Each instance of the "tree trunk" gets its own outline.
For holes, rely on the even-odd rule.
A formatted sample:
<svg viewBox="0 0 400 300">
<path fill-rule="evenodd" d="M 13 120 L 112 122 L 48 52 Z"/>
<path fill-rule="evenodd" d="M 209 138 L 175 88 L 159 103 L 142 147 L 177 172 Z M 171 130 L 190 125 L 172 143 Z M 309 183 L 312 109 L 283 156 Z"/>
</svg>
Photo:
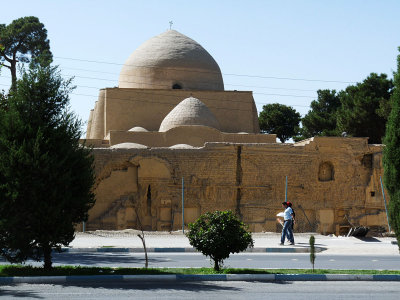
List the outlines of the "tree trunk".
<svg viewBox="0 0 400 300">
<path fill-rule="evenodd" d="M 148 258 L 147 249 L 145 241 L 143 229 L 142 231 L 142 235 L 138 234 L 137 235 L 141 240 L 142 242 L 145 254 L 145 267 L 147 270 L 148 266 Z"/>
<path fill-rule="evenodd" d="M 15 89 L 16 85 L 17 78 L 16 71 L 16 62 L 14 61 L 12 61 L 10 65 L 10 68 L 12 80 L 11 90 Z"/>
<path fill-rule="evenodd" d="M 44 269 L 47 270 L 51 270 L 52 268 L 52 260 L 51 251 L 52 251 L 51 247 L 46 245 L 46 246 L 43 247 L 44 259 Z"/>
<path fill-rule="evenodd" d="M 216 271 L 220 271 L 220 269 L 219 264 L 217 259 L 214 259 L 214 270 Z"/>
</svg>

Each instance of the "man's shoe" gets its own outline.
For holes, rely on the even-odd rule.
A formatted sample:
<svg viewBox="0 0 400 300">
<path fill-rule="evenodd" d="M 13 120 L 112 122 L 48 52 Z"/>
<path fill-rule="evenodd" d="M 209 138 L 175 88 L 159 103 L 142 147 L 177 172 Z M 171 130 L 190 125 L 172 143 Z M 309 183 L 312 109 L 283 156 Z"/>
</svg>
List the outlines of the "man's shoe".
<svg viewBox="0 0 400 300">
<path fill-rule="evenodd" d="M 296 243 L 292 242 L 288 245 L 296 245 L 294 244 Z"/>
<path fill-rule="evenodd" d="M 281 246 L 282 246 L 285 244 L 283 243 L 278 244 Z"/>
</svg>

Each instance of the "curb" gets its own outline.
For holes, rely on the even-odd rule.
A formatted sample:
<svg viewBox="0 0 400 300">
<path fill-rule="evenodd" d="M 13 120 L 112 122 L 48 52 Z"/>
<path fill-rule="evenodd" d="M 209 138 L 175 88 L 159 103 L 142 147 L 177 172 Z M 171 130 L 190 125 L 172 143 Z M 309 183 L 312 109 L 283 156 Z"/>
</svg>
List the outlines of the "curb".
<svg viewBox="0 0 400 300">
<path fill-rule="evenodd" d="M 359 275 L 337 274 L 330 274 L 326 275 L 320 274 L 221 274 L 199 275 L 179 275 L 104 275 L 82 276 L 48 276 L 26 277 L 0 277 L 0 285 L 25 283 L 32 284 L 58 284 L 71 283 L 94 282 L 138 282 L 149 281 L 172 282 L 205 281 L 259 281 L 263 282 L 280 281 L 400 281 L 400 275 Z"/>
<path fill-rule="evenodd" d="M 144 249 L 141 247 L 130 248 L 112 247 L 103 247 L 99 248 L 62 248 L 62 252 L 71 253 L 91 253 L 95 252 L 100 253 L 144 253 Z M 298 248 L 294 247 L 287 248 L 283 247 L 271 248 L 262 248 L 259 247 L 247 249 L 244 253 L 309 253 L 309 247 L 302 247 Z M 154 248 L 147 248 L 147 252 L 154 253 L 195 253 L 199 251 L 191 247 L 156 247 Z M 321 252 L 327 249 L 322 247 L 315 247 L 315 252 Z"/>
</svg>

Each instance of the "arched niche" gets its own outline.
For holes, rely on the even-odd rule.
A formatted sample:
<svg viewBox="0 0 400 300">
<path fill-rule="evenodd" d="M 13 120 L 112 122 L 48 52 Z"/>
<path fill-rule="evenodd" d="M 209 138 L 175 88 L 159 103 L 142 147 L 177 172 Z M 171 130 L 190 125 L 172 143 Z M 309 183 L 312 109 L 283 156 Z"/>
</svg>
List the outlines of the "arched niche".
<svg viewBox="0 0 400 300">
<path fill-rule="evenodd" d="M 332 163 L 330 162 L 321 162 L 319 166 L 318 176 L 318 180 L 323 182 L 330 181 L 334 180 L 334 168 Z"/>
<path fill-rule="evenodd" d="M 173 171 L 169 163 L 162 159 L 155 157 L 136 157 L 132 159 L 131 158 L 130 162 L 138 167 L 138 178 L 158 178 L 171 179 Z"/>
</svg>

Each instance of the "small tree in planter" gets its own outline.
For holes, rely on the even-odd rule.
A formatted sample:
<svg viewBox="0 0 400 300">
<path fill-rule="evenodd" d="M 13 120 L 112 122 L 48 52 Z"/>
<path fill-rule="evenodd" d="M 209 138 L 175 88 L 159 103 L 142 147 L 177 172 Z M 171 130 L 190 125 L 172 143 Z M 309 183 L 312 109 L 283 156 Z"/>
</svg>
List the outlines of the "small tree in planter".
<svg viewBox="0 0 400 300">
<path fill-rule="evenodd" d="M 234 215 L 232 211 L 216 211 L 211 213 L 209 212 L 201 215 L 199 219 L 194 222 L 189 224 L 189 232 L 185 234 L 189 239 L 190 244 L 205 255 L 210 257 L 214 262 L 214 270 L 219 271 L 224 259 L 228 258 L 231 253 L 238 253 L 244 251 L 249 247 L 253 247 L 254 242 L 247 226 Z"/>
</svg>

